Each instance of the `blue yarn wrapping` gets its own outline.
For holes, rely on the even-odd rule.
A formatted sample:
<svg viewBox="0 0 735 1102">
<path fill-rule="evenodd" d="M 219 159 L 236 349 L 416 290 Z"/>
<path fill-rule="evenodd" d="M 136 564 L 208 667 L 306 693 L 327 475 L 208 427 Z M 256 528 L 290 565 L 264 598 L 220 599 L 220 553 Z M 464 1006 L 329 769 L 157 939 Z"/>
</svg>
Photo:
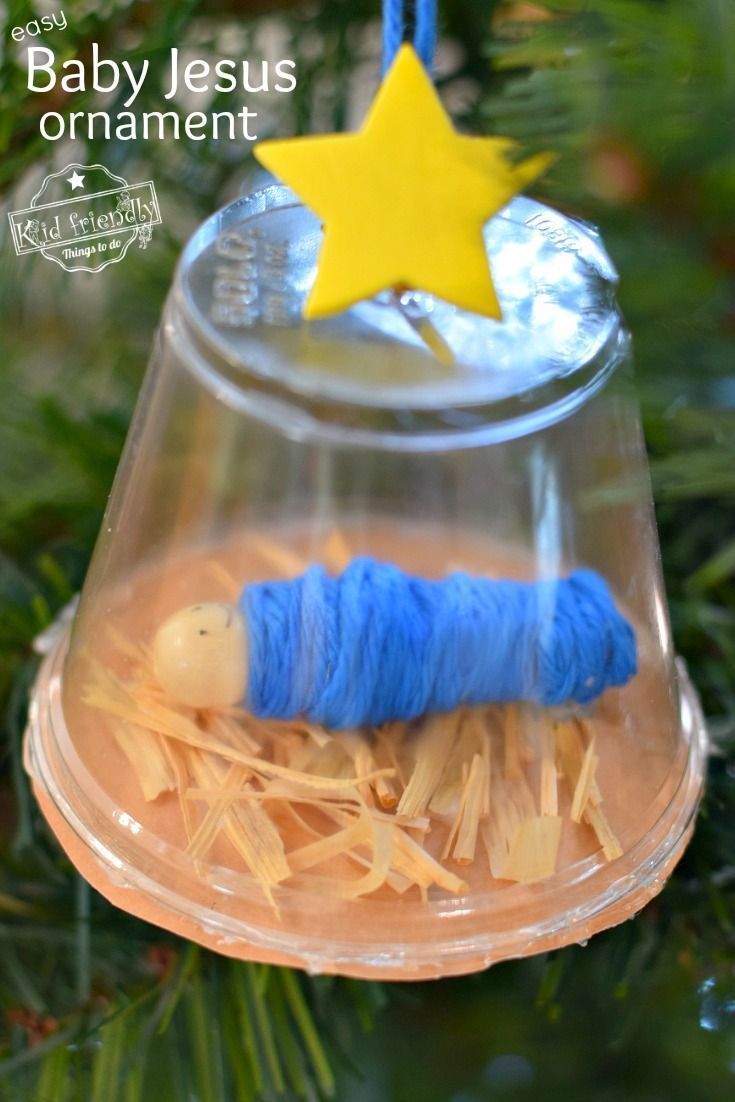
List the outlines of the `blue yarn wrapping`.
<svg viewBox="0 0 735 1102">
<path fill-rule="evenodd" d="M 427 70 L 431 71 L 437 36 L 437 0 L 415 0 L 415 21 L 413 45 Z M 406 31 L 405 0 L 383 0 L 382 6 L 383 20 L 383 74 L 388 71 L 404 39 Z"/>
<path fill-rule="evenodd" d="M 636 672 L 636 644 L 633 629 L 617 609 L 605 581 L 593 571 L 580 570 L 563 579 L 525 583 L 472 577 L 458 571 L 437 582 L 410 576 L 394 566 L 365 557 L 355 559 L 338 578 L 316 565 L 294 580 L 248 585 L 239 600 L 247 622 L 249 641 L 249 681 L 246 706 L 262 718 L 288 719 L 300 716 L 335 729 L 412 719 L 424 714 L 449 711 L 463 704 L 528 701 L 547 706 L 569 702 L 588 703 L 612 686 L 624 685 Z"/>
</svg>

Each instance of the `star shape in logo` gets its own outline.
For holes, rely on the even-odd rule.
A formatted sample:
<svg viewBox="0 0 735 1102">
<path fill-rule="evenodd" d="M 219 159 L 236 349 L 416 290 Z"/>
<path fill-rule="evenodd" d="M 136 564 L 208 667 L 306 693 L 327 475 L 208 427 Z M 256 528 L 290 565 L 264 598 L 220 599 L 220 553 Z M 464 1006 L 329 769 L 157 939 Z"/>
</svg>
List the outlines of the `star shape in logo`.
<svg viewBox="0 0 735 1102">
<path fill-rule="evenodd" d="M 84 182 L 85 176 L 78 173 L 75 169 L 71 177 L 67 178 L 67 181 L 71 186 L 72 191 L 84 187 Z"/>
<path fill-rule="evenodd" d="M 402 46 L 374 101 L 360 132 L 259 142 L 254 152 L 261 164 L 288 185 L 323 222 L 324 239 L 319 257 L 317 276 L 303 312 L 308 319 L 335 314 L 386 289 L 426 291 L 461 308 L 488 317 L 502 317 L 491 275 L 482 232 L 484 224 L 548 166 L 553 156 L 540 153 L 516 164 L 510 159 L 516 144 L 506 138 L 465 136 L 456 132 L 422 63 L 410 44 Z"/>
</svg>

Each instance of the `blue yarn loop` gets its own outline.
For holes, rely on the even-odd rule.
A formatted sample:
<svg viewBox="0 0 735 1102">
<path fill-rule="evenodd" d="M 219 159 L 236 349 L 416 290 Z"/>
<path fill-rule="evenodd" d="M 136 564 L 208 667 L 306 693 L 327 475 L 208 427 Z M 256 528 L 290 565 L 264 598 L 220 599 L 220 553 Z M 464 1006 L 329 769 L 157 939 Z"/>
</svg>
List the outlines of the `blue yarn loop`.
<svg viewBox="0 0 735 1102">
<path fill-rule="evenodd" d="M 437 36 L 437 0 L 414 0 L 414 32 L 413 45 L 427 70 L 431 71 Z M 387 72 L 406 36 L 406 10 L 409 0 L 383 0 L 383 73 Z"/>
<path fill-rule="evenodd" d="M 300 716 L 335 729 L 412 719 L 427 713 L 450 711 L 463 704 L 527 701 L 546 706 L 594 700 L 609 687 L 623 685 L 636 673 L 636 644 L 633 629 L 617 609 L 605 581 L 595 572 L 580 569 L 566 578 L 526 582 L 480 578 L 457 572 L 437 581 L 410 576 L 394 566 L 365 557 L 356 559 L 336 578 L 316 564 L 295 580 L 248 585 L 239 599 L 248 624 L 250 673 L 246 706 L 259 717 L 288 719 Z"/>
</svg>

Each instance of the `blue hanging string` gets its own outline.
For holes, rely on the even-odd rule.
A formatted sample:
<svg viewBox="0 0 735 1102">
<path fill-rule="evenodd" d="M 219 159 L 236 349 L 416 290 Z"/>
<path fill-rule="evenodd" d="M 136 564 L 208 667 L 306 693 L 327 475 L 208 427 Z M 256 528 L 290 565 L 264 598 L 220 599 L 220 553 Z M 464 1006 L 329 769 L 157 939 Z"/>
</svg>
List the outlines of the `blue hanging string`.
<svg viewBox="0 0 735 1102">
<path fill-rule="evenodd" d="M 457 572 L 438 582 L 414 577 L 389 564 L 358 557 L 336 578 L 316 564 L 295 580 L 249 585 L 239 599 L 248 624 L 250 671 L 246 706 L 259 717 L 288 719 L 300 716 L 336 729 L 415 718 L 427 713 L 450 711 L 463 704 L 528 701 L 546 706 L 593 700 L 609 687 L 625 684 L 636 672 L 636 647 L 633 629 L 618 611 L 604 579 L 592 571 L 578 570 L 567 578 L 529 583 L 473 577 Z"/>
<path fill-rule="evenodd" d="M 414 34 L 413 45 L 427 70 L 431 72 L 437 37 L 437 0 L 414 0 Z M 383 16 L 383 74 L 389 69 L 406 35 L 406 11 L 408 0 L 383 0 L 382 8 Z"/>
<path fill-rule="evenodd" d="M 382 9 L 383 13 L 382 32 L 383 58 L 383 74 L 388 71 L 403 41 L 405 29 L 404 10 L 403 0 L 383 0 Z"/>
<path fill-rule="evenodd" d="M 437 38 L 437 0 L 415 0 L 415 22 L 414 45 L 417 52 L 427 70 L 431 73 Z"/>
</svg>

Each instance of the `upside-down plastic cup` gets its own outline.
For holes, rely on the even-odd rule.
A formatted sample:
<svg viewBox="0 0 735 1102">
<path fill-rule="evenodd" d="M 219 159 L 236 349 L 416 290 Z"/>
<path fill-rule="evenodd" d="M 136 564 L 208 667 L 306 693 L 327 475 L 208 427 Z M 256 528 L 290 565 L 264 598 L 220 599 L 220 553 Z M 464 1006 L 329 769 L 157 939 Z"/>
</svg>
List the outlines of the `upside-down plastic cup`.
<svg viewBox="0 0 735 1102">
<path fill-rule="evenodd" d="M 43 812 L 72 862 L 100 892 L 124 909 L 228 955 L 363 977 L 411 980 L 467 972 L 499 961 L 579 941 L 636 913 L 662 886 L 689 838 L 701 789 L 706 741 L 696 694 L 673 656 L 645 454 L 629 367 L 629 339 L 614 300 L 615 273 L 594 229 L 519 197 L 486 226 L 486 241 L 504 320 L 480 319 L 422 293 L 384 294 L 331 319 L 307 323 L 301 318 L 321 243 L 321 225 L 288 191 L 274 185 L 237 201 L 203 223 L 181 259 L 78 610 L 46 642 L 26 739 L 26 764 Z M 584 569 L 598 574 L 636 636 L 636 673 L 588 702 L 493 701 L 432 715 L 340 730 L 301 716 L 265 717 L 251 714 L 246 700 L 188 702 L 167 690 L 156 658 L 160 627 L 188 606 L 237 609 L 245 587 L 297 578 L 316 563 L 334 578 L 363 555 L 427 580 L 462 571 L 475 577 L 537 583 Z M 190 667 L 191 684 L 218 681 L 219 660 L 205 670 Z M 346 697 L 358 692 L 362 670 L 358 661 Z M 276 663 L 269 676 L 296 676 Z"/>
</svg>

